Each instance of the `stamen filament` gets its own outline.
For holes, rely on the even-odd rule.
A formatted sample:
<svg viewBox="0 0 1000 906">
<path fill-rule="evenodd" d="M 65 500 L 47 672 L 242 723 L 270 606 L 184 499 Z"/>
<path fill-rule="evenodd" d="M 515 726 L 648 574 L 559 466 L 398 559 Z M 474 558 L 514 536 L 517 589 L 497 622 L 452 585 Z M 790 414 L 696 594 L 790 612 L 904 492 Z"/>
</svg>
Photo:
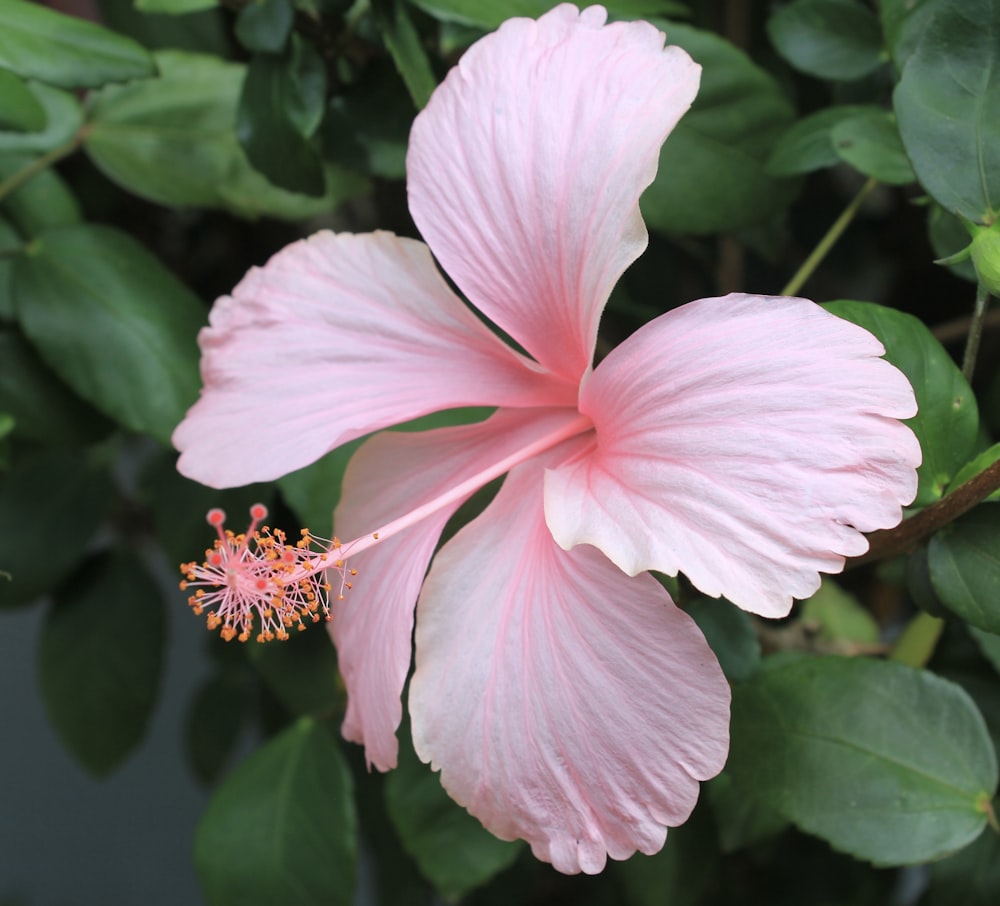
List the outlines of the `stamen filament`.
<svg viewBox="0 0 1000 906">
<path fill-rule="evenodd" d="M 575 419 L 509 455 L 429 501 L 381 527 L 376 531 L 342 544 L 341 557 L 353 556 L 406 529 L 452 503 L 465 497 L 499 476 L 504 475 L 515 466 L 530 459 L 562 442 L 592 429 L 594 424 L 588 416 L 578 415 Z"/>
</svg>

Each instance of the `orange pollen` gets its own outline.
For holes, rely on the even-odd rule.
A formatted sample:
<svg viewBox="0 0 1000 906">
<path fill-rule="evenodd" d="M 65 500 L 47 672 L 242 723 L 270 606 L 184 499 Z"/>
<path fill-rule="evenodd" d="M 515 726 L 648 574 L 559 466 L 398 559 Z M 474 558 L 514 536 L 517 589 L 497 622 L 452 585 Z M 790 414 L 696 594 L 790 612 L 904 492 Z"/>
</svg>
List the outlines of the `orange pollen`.
<svg viewBox="0 0 1000 906">
<path fill-rule="evenodd" d="M 339 541 L 317 538 L 304 528 L 298 540 L 290 543 L 284 531 L 260 524 L 267 516 L 267 508 L 258 503 L 250 509 L 251 522 L 246 532 L 237 534 L 225 529 L 225 513 L 215 508 L 208 513 L 207 520 L 216 530 L 218 536 L 200 564 L 193 562 L 181 564 L 181 590 L 194 590 L 187 601 L 196 615 L 205 615 L 208 630 L 218 631 L 224 640 L 246 642 L 253 636 L 261 643 L 275 639 L 286 640 L 292 627 L 303 630 L 307 621 L 331 620 L 330 595 L 334 583 L 328 580 L 331 572 L 340 578 L 336 599 L 342 601 L 344 589 L 351 587 L 346 577 L 356 575 L 356 570 L 348 570 L 341 560 L 333 561 L 330 554 L 341 546 Z"/>
</svg>

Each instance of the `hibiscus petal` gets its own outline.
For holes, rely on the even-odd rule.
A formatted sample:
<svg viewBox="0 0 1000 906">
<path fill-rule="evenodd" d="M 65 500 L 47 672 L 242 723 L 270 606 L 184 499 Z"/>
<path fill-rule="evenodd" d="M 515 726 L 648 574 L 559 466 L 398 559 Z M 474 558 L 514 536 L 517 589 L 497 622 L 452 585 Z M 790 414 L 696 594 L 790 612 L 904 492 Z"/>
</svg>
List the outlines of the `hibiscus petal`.
<svg viewBox="0 0 1000 906">
<path fill-rule="evenodd" d="M 645 249 L 647 234 L 638 209 L 638 197 L 655 176 L 661 144 L 696 95 L 701 69 L 678 47 L 663 48 L 664 35 L 646 22 L 604 24 L 605 10 L 597 6 L 582 12 L 565 3 L 536 20 L 512 19 L 470 48 L 413 124 L 407 161 L 410 207 L 414 220 L 444 269 L 475 305 L 550 370 L 577 381 L 591 363 L 598 321 L 606 299 L 622 272 Z"/>
<path fill-rule="evenodd" d="M 910 429 L 896 420 L 916 414 L 914 393 L 903 375 L 880 356 L 885 350 L 871 334 L 803 299 L 735 295 L 690 303 L 647 324 L 602 361 L 582 390 L 581 409 L 595 421 L 597 444 L 591 451 L 546 476 L 546 514 L 555 539 L 566 549 L 582 543 L 595 544 L 629 575 L 652 568 L 672 575 L 682 570 L 703 593 L 724 596 L 747 610 L 771 617 L 787 614 L 793 597 L 806 599 L 819 587 L 819 572 L 839 572 L 846 558 L 868 550 L 862 533 L 894 526 L 901 520 L 901 506 L 915 497 L 921 448 Z"/>
<path fill-rule="evenodd" d="M 329 630 L 339 653 L 339 666 L 350 696 L 342 731 L 346 738 L 365 745 L 368 762 L 383 771 L 395 767 L 398 749 L 395 733 L 402 715 L 400 696 L 410 666 L 413 611 L 422 581 L 444 525 L 463 500 L 457 500 L 413 527 L 348 559 L 358 573 L 353 588 L 338 605 Z M 483 423 L 416 433 L 383 433 L 366 442 L 353 457 L 345 474 L 343 495 L 334 516 L 337 532 L 344 538 L 361 537 L 435 497 L 492 464 L 577 417 L 575 410 L 501 410 Z"/>
<path fill-rule="evenodd" d="M 416 752 L 438 770 L 445 789 L 498 837 L 528 839 L 536 856 L 566 873 L 601 871 L 607 855 L 622 860 L 638 850 L 651 855 L 663 846 L 667 827 L 684 822 L 696 803 L 700 781 L 715 775 L 724 765 L 728 746 L 729 686 L 699 630 L 651 576 L 625 577 L 592 546 L 564 552 L 554 542 L 545 523 L 542 501 L 542 465 L 536 461 L 513 470 L 488 510 L 441 549 L 423 586 L 417 613 L 416 670 L 410 684 L 409 705 Z"/>
<path fill-rule="evenodd" d="M 495 337 L 445 284 L 424 244 L 385 233 L 358 235 L 323 232 L 284 248 L 262 268 L 252 269 L 230 296 L 220 299 L 212 310 L 210 326 L 200 335 L 204 391 L 172 437 L 181 454 L 179 471 L 209 486 L 229 486 L 273 479 L 310 463 L 334 447 L 356 437 L 439 409 L 470 405 L 524 406 L 575 403 L 576 387 L 559 384 Z"/>
</svg>

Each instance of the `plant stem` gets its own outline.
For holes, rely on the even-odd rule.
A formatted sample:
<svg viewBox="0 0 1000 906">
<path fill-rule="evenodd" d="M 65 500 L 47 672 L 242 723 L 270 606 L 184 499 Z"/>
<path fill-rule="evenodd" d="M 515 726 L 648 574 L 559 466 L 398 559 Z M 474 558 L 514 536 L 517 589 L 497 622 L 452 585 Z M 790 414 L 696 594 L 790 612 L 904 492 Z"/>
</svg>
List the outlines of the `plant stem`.
<svg viewBox="0 0 1000 906">
<path fill-rule="evenodd" d="M 962 371 L 967 381 L 971 383 L 985 320 L 989 298 L 989 293 L 983 283 L 979 282 L 977 286 L 975 305 L 969 329 L 963 360 Z"/>
<path fill-rule="evenodd" d="M 36 175 L 77 150 L 86 136 L 88 128 L 86 124 L 74 133 L 70 140 L 35 159 L 0 183 L 0 201 L 30 180 Z"/>
<path fill-rule="evenodd" d="M 795 295 L 810 277 L 846 229 L 867 197 L 879 183 L 875 178 L 869 178 L 820 241 L 815 248 L 788 283 L 779 294 L 784 296 Z"/>
<path fill-rule="evenodd" d="M 940 529 L 954 521 L 982 501 L 1000 487 L 1000 461 L 997 461 L 935 503 L 922 510 L 893 529 L 874 532 L 868 536 L 870 547 L 868 553 L 847 562 L 852 566 L 911 551 L 921 542 Z"/>
</svg>

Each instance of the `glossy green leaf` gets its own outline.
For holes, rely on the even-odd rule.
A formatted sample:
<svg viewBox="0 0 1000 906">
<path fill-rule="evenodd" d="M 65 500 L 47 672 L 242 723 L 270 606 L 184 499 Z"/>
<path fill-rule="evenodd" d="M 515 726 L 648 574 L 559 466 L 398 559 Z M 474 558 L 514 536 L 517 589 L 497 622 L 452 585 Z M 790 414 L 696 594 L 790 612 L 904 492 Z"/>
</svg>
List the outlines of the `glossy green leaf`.
<svg viewBox="0 0 1000 906">
<path fill-rule="evenodd" d="M 46 367 L 34 349 L 18 331 L 0 328 L 0 409 L 13 415 L 17 423 L 17 437 L 51 445 L 87 444 L 106 436 L 113 428 L 112 423 L 78 397 Z"/>
<path fill-rule="evenodd" d="M 851 80 L 860 78 L 874 71 L 883 62 L 880 27 L 875 14 L 865 5 L 857 0 L 795 0 L 779 8 L 766 22 L 767 31 L 773 45 L 786 60 L 802 72 L 828 80 Z"/>
<path fill-rule="evenodd" d="M 297 514 L 304 527 L 308 527 L 320 537 L 329 537 L 332 532 L 334 509 L 340 497 L 343 474 L 352 455 L 363 442 L 359 439 L 336 448 L 311 465 L 278 479 L 277 483 L 288 503 Z"/>
<path fill-rule="evenodd" d="M 293 634 L 287 641 L 264 644 L 250 644 L 247 650 L 249 660 L 275 696 L 290 713 L 297 715 L 320 715 L 342 711 L 345 703 L 345 693 L 338 674 L 336 654 L 325 624 L 321 621 Z"/>
<path fill-rule="evenodd" d="M 779 834 L 790 826 L 790 821 L 768 808 L 758 800 L 744 794 L 735 787 L 729 774 L 724 771 L 706 784 L 706 793 L 716 819 L 720 847 L 725 854 L 735 852 Z"/>
<path fill-rule="evenodd" d="M 682 25 L 660 23 L 666 30 L 669 42 L 683 47 L 703 67 L 701 88 L 690 111 L 679 122 L 661 151 L 657 178 L 642 196 L 641 207 L 648 224 L 656 230 L 700 234 L 736 231 L 770 219 L 790 201 L 795 183 L 770 176 L 764 168 L 776 140 L 792 123 L 793 111 L 776 81 L 730 43 L 712 34 Z"/>
<path fill-rule="evenodd" d="M 942 497 L 946 486 L 969 459 L 976 439 L 978 424 L 977 406 L 971 388 L 949 355 L 923 324 L 911 315 L 871 303 L 852 301 L 838 301 L 826 304 L 828 310 L 871 331 L 886 347 L 886 358 L 903 371 L 913 386 L 919 409 L 915 417 L 907 421 L 922 445 L 923 462 L 918 471 L 919 485 L 915 506 L 924 506 Z"/>
<path fill-rule="evenodd" d="M 320 198 L 288 192 L 272 185 L 251 166 L 239 146 L 235 130 L 236 112 L 246 68 L 206 55 L 167 51 L 156 54 L 162 77 L 103 89 L 90 111 L 91 124 L 85 147 L 92 160 L 111 179 L 136 194 L 167 205 L 221 207 L 248 218 L 266 214 L 295 220 L 328 211 L 340 201 L 366 187 L 360 178 L 328 166 L 325 171 L 326 191 Z"/>
<path fill-rule="evenodd" d="M 403 90 L 396 73 L 377 70 L 373 72 L 366 70 L 365 78 L 345 88 L 331 100 L 321 130 L 321 134 L 325 156 L 345 166 L 365 173 L 392 179 L 404 179 L 408 136 L 415 112 L 412 101 Z"/>
<path fill-rule="evenodd" d="M 901 68 L 915 48 L 927 23 L 940 10 L 956 0 L 879 0 L 877 5 L 886 44 L 898 68 Z M 960 4 L 964 0 L 957 0 Z"/>
<path fill-rule="evenodd" d="M 800 616 L 803 625 L 812 631 L 820 641 L 844 646 L 846 650 L 858 645 L 871 645 L 879 641 L 879 627 L 874 618 L 856 599 L 832 579 L 824 578 L 818 591 L 803 604 Z"/>
<path fill-rule="evenodd" d="M 77 450 L 45 450 L 16 461 L 12 469 L 0 475 L 0 567 L 10 577 L 0 584 L 0 605 L 9 606 L 27 603 L 56 588 L 83 560 L 113 501 L 113 488 L 107 471 L 93 464 Z"/>
<path fill-rule="evenodd" d="M 874 110 L 865 112 L 842 121 L 833 127 L 831 137 L 837 155 L 863 174 L 891 185 L 906 185 L 914 182 L 916 178 L 902 145 L 895 119 L 890 112 Z"/>
<path fill-rule="evenodd" d="M 288 191 L 314 196 L 322 196 L 325 191 L 325 177 L 322 162 L 318 153 L 296 127 L 289 115 L 291 80 L 288 76 L 286 60 L 270 54 L 258 54 L 253 56 L 248 67 L 237 109 L 236 129 L 240 144 L 251 164 L 273 184 Z"/>
<path fill-rule="evenodd" d="M 1000 673 L 1000 635 L 984 631 L 970 625 L 968 628 L 970 634 L 984 656 L 991 664 L 998 673 Z"/>
<path fill-rule="evenodd" d="M 175 15 L 182 15 L 218 6 L 219 0 L 134 0 L 136 9 L 142 12 Z"/>
<path fill-rule="evenodd" d="M 4 217 L 0 214 L 0 322 L 15 320 L 15 312 L 13 298 L 11 290 L 11 282 L 13 270 L 13 254 L 23 247 L 23 241 L 20 235 Z"/>
<path fill-rule="evenodd" d="M 37 132 L 43 129 L 47 121 L 45 111 L 30 88 L 19 77 L 0 67 L 0 129 L 21 132 Z"/>
<path fill-rule="evenodd" d="M 308 138 L 315 134 L 324 116 L 327 84 L 325 63 L 317 50 L 310 44 L 293 34 L 286 70 L 286 77 L 289 87 L 285 92 L 287 114 L 301 135 Z"/>
<path fill-rule="evenodd" d="M 43 153 L 69 143 L 83 122 L 83 113 L 79 103 L 72 93 L 39 83 L 29 83 L 28 89 L 43 111 L 44 127 L 37 131 L 24 133 L 16 132 L 0 132 L 0 153 L 14 152 Z"/>
<path fill-rule="evenodd" d="M 37 4 L 18 0 L 5 0 L 0 6 L 0 65 L 22 76 L 66 88 L 95 87 L 111 82 L 143 77 L 155 74 L 155 64 L 150 54 L 140 45 L 130 39 L 83 19 L 61 14 Z"/>
<path fill-rule="evenodd" d="M 218 789 L 200 823 L 195 838 L 195 865 L 207 906 L 348 906 L 353 905 L 357 854 L 357 833 L 351 779 L 342 755 L 326 727 L 311 719 L 304 718 L 281 732 L 239 765 Z"/>
<path fill-rule="evenodd" d="M 982 452 L 960 469 L 950 483 L 947 490 L 951 491 L 970 480 L 1000 459 L 1000 443 L 993 445 Z M 990 501 L 1000 501 L 1000 488 L 989 495 L 985 500 Z"/>
<path fill-rule="evenodd" d="M 829 842 L 834 848 L 879 865 L 915 864 L 941 857 L 971 842 L 986 824 L 985 808 L 997 785 L 997 759 L 982 716 L 962 688 L 929 673 L 889 662 L 857 658 L 803 658 L 758 674 L 751 681 L 734 687 L 731 752 L 727 769 L 740 790 L 753 795 L 804 830 Z"/>
<path fill-rule="evenodd" d="M 399 765 L 385 780 L 385 797 L 387 810 L 406 851 L 413 857 L 421 871 L 446 900 L 454 900 L 485 882 L 512 863 L 519 853 L 522 844 L 499 840 L 483 828 L 479 821 L 451 799 L 441 786 L 439 775 L 418 759 L 409 741 L 408 726 L 399 731 L 400 742 Z"/>
<path fill-rule="evenodd" d="M 238 13 L 234 29 L 237 38 L 244 47 L 250 51 L 278 54 L 283 49 L 290 33 L 294 19 L 294 10 L 291 0 L 250 0 Z"/>
<path fill-rule="evenodd" d="M 1000 22 L 1000 0 L 964 0 L 958 3 L 940 4 L 940 13 L 927 17 L 913 53 L 908 57 L 893 97 L 901 138 L 921 184 L 942 207 L 977 222 L 991 222 L 1000 212 L 1000 79 L 1000 42 L 997 29 Z"/>
<path fill-rule="evenodd" d="M 437 19 L 491 30 L 496 29 L 506 19 L 518 16 L 536 18 L 559 4 L 562 0 L 409 0 L 412 4 Z M 605 5 L 611 15 L 626 18 L 645 18 L 659 16 L 689 15 L 687 4 L 673 0 L 610 0 Z"/>
<path fill-rule="evenodd" d="M 437 83 L 419 36 L 409 16 L 404 0 L 373 0 L 373 7 L 382 37 L 416 107 L 420 109 L 426 104 Z"/>
<path fill-rule="evenodd" d="M 87 401 L 123 425 L 168 443 L 173 429 L 197 397 L 200 385 L 196 336 L 205 319 L 204 307 L 162 264 L 130 236 L 107 227 L 80 225 L 45 232 L 15 264 L 13 289 L 23 330 L 52 370 Z"/>
<path fill-rule="evenodd" d="M 700 596 L 685 605 L 686 612 L 695 620 L 719 661 L 728 679 L 734 683 L 748 679 L 756 670 L 760 663 L 761 647 L 749 615 L 724 599 L 714 599 Z"/>
<path fill-rule="evenodd" d="M 0 211 L 23 236 L 30 237 L 46 229 L 78 223 L 82 215 L 76 198 L 67 184 L 53 170 L 42 170 L 0 202 Z M 5 180 L 32 163 L 34 158 L 20 154 L 0 155 L 0 181 Z"/>
<path fill-rule="evenodd" d="M 977 507 L 935 534 L 929 544 L 928 555 L 931 580 L 938 595 L 948 608 L 972 625 L 991 632 L 1000 633 L 1000 508 L 993 504 L 985 504 Z"/>
<path fill-rule="evenodd" d="M 967 248 L 970 243 L 970 235 L 958 217 L 946 211 L 938 205 L 933 203 L 928 205 L 927 224 L 929 237 L 937 259 L 948 258 Z M 974 265 L 970 257 L 963 261 L 948 265 L 950 271 L 960 277 L 974 283 L 978 282 Z"/>
<path fill-rule="evenodd" d="M 43 627 L 39 649 L 39 671 L 42 696 L 50 718 L 64 744 L 89 772 L 100 777 L 112 772 L 143 739 L 156 702 L 163 662 L 165 638 L 165 611 L 157 584 L 132 552 L 114 555 L 106 554 L 87 562 L 57 597 Z"/>
<path fill-rule="evenodd" d="M 925 898 L 921 900 L 921 906 L 994 906 L 1000 901 L 1000 835 L 988 829 L 973 843 L 961 851 L 929 866 L 930 881 Z"/>
<path fill-rule="evenodd" d="M 834 127 L 843 121 L 867 111 L 876 111 L 880 108 L 863 105 L 839 105 L 823 109 L 802 119 L 784 133 L 776 143 L 767 163 L 767 172 L 775 176 L 792 176 L 834 166 L 842 160 L 834 147 L 832 135 Z"/>
<path fill-rule="evenodd" d="M 188 760 L 197 778 L 204 783 L 215 783 L 230 760 L 251 717 L 252 691 L 248 678 L 235 671 L 216 673 L 203 682 L 196 692 L 188 711 L 185 729 L 185 741 Z"/>
</svg>

